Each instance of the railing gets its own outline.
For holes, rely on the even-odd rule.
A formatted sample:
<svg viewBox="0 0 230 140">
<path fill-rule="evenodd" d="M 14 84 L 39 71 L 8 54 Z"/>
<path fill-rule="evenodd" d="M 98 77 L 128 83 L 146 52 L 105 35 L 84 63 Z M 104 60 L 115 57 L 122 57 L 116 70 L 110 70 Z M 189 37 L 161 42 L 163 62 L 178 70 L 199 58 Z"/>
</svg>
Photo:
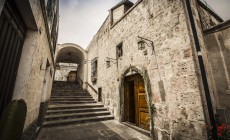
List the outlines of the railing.
<svg viewBox="0 0 230 140">
<path fill-rule="evenodd" d="M 89 86 L 97 95 L 98 93 L 96 89 L 94 89 L 94 87 L 87 82 L 85 82 L 87 86 Z"/>
</svg>

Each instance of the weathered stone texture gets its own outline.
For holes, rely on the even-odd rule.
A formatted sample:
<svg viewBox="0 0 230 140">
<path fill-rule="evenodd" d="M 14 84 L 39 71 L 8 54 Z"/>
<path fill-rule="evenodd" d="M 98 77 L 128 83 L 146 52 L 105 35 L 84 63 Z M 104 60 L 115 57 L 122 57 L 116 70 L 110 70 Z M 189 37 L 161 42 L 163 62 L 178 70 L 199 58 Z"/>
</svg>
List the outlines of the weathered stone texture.
<svg viewBox="0 0 230 140">
<path fill-rule="evenodd" d="M 122 117 L 120 109 L 122 110 L 120 101 L 121 99 L 119 85 L 122 79 L 121 78 L 124 73 L 130 65 L 146 69 L 150 79 L 152 102 L 156 108 L 153 119 L 154 121 L 154 128 L 157 132 L 157 138 L 162 139 L 165 137 L 169 137 L 172 139 L 181 139 L 185 138 L 190 139 L 205 139 L 205 120 L 202 105 L 199 86 L 199 82 L 196 71 L 194 57 L 192 52 L 191 37 L 188 30 L 182 1 L 177 0 L 173 1 L 163 0 L 159 1 L 155 0 L 144 0 L 139 3 L 126 15 L 117 23 L 110 28 L 108 17 L 88 47 L 88 60 L 91 60 L 98 56 L 98 79 L 96 84 L 94 85 L 90 81 L 91 67 L 89 63 L 88 68 L 88 81 L 96 89 L 102 86 L 102 100 L 105 105 L 115 116 L 116 120 L 122 120 Z M 111 64 L 111 67 L 107 68 L 106 65 L 106 57 L 116 58 L 116 46 L 123 41 L 123 56 L 119 58 L 117 64 Z M 137 42 L 140 40 L 138 36 L 146 38 L 153 41 L 155 53 L 153 51 L 151 47 L 146 47 L 147 54 L 145 56 L 143 50 L 138 50 Z M 97 99 L 97 95 L 88 87 L 88 91 Z M 162 80 L 161 84 L 158 83 Z"/>
<path fill-rule="evenodd" d="M 85 83 L 87 79 L 87 63 L 90 63 L 90 61 L 87 61 L 87 53 L 83 48 L 78 45 L 71 43 L 66 43 L 64 44 L 59 44 L 57 47 L 55 57 L 55 63 L 72 63 L 77 64 L 77 75 L 79 82 L 82 82 L 79 84 L 83 84 L 83 88 L 87 88 L 86 87 Z"/>
<path fill-rule="evenodd" d="M 36 22 L 37 28 L 40 30 L 33 30 L 28 28 L 21 56 L 19 67 L 17 72 L 17 76 L 13 95 L 13 99 L 24 99 L 27 105 L 27 115 L 25 124 L 24 131 L 31 131 L 27 129 L 32 125 L 35 129 L 31 130 L 33 134 L 36 132 L 36 121 L 38 116 L 40 103 L 42 100 L 42 96 L 45 96 L 44 100 L 46 101 L 49 99 L 51 91 L 53 74 L 54 73 L 53 56 L 52 57 L 53 52 L 50 52 L 48 39 L 47 38 L 47 34 L 41 8 L 40 1 L 34 0 L 30 0 L 29 2 L 33 13 L 33 17 Z M 46 66 L 48 61 L 49 65 L 47 68 Z M 42 89 L 46 86 L 46 90 Z"/>
<path fill-rule="evenodd" d="M 230 76 L 229 78 L 230 70 L 230 64 L 229 60 L 230 56 L 230 31 L 229 24 L 224 25 L 226 26 L 221 26 L 217 27 L 216 31 L 214 31 L 210 29 L 210 31 L 206 32 L 205 37 L 204 37 L 206 45 L 205 47 L 207 51 L 206 51 L 208 63 L 208 67 L 207 68 L 211 77 L 210 84 L 212 88 L 215 111 L 222 119 L 221 118 L 222 123 L 229 123 L 230 117 L 230 107 L 229 103 L 230 97 L 229 90 L 230 92 Z M 221 113 L 220 110 L 224 110 Z"/>
<path fill-rule="evenodd" d="M 113 12 L 113 23 L 120 19 L 123 15 L 125 11 L 124 10 L 124 5 L 119 6 L 121 7 L 116 8 Z"/>
<path fill-rule="evenodd" d="M 205 67 L 208 83 L 211 99 L 212 97 L 212 104 L 214 111 L 215 114 L 221 116 L 223 124 L 224 123 L 229 123 L 227 120 L 229 120 L 228 117 L 230 116 L 228 104 L 229 96 L 228 97 L 229 81 L 229 72 L 227 67 L 229 66 L 227 59 L 229 59 L 229 21 L 227 21 L 223 23 L 218 23 L 221 21 L 215 21 L 215 22 L 220 24 L 218 25 L 206 30 L 203 30 L 200 26 L 201 20 L 198 14 L 195 14 L 194 17 L 200 45 L 201 47 L 201 52 Z M 196 1 L 192 0 L 191 2 L 193 3 L 192 7 L 194 7 L 194 13 L 198 13 Z M 204 108 L 204 112 L 207 111 L 207 106 L 204 98 L 203 100 Z M 209 124 L 208 119 L 209 118 L 208 113 L 204 113 L 206 114 L 207 122 L 207 124 Z M 197 74 L 199 75 L 199 79 L 201 79 L 201 76 L 199 72 Z M 228 118 L 226 119 L 222 119 L 226 117 Z M 213 18 L 212 15 L 211 18 Z"/>
</svg>

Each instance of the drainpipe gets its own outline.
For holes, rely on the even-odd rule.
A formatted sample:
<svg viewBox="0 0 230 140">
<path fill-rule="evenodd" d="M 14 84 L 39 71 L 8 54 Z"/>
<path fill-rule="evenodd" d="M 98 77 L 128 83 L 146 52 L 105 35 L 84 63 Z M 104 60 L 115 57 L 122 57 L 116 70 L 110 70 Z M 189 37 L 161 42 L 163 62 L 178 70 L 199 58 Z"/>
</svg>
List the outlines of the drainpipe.
<svg viewBox="0 0 230 140">
<path fill-rule="evenodd" d="M 184 2 L 185 2 L 190 22 L 193 35 L 193 38 L 195 43 L 195 47 L 198 58 L 199 63 L 199 67 L 201 72 L 203 87 L 205 92 L 205 96 L 207 104 L 209 117 L 210 118 L 210 122 L 212 126 L 212 138 L 216 140 L 217 138 L 217 128 L 214 114 L 213 109 L 210 93 L 207 78 L 206 73 L 202 56 L 201 49 L 195 24 L 194 20 L 191 6 L 190 1 L 191 0 L 184 0 Z"/>
</svg>

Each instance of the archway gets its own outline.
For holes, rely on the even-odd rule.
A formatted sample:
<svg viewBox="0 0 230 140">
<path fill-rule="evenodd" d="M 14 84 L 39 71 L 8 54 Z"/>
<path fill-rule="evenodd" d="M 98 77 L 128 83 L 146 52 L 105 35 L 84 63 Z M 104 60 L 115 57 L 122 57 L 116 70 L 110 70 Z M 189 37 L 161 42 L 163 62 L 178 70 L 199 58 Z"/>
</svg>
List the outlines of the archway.
<svg viewBox="0 0 230 140">
<path fill-rule="evenodd" d="M 58 45 L 57 50 L 57 52 L 55 56 L 56 69 L 55 76 L 55 80 L 58 81 L 77 81 L 84 89 L 85 87 L 84 83 L 86 82 L 87 76 L 86 69 L 87 71 L 87 65 L 83 61 L 87 59 L 87 55 L 84 49 L 79 46 L 75 44 L 70 43 L 66 43 L 64 44 Z M 74 76 L 74 75 L 76 75 L 75 79 Z"/>
<path fill-rule="evenodd" d="M 127 103 L 125 103 L 127 98 L 128 97 L 124 97 L 127 96 L 127 87 L 129 88 L 134 86 L 135 82 L 135 79 L 138 79 L 143 81 L 144 90 L 145 91 L 141 92 L 145 94 L 145 99 L 147 103 L 148 114 L 149 120 L 149 128 L 144 128 L 151 131 L 150 132 L 150 133 L 153 137 L 154 120 L 153 122 L 154 106 L 152 103 L 152 99 L 151 88 L 149 77 L 146 69 L 136 66 L 128 66 L 130 67 L 126 67 L 124 71 L 122 73 L 120 82 L 119 86 L 120 98 L 120 113 L 121 117 L 120 121 L 123 122 L 127 122 L 127 121 L 134 124 L 138 126 L 138 125 L 140 126 L 140 122 L 139 122 L 136 120 L 137 118 L 140 119 L 140 115 L 139 117 L 136 116 L 136 119 L 135 119 L 131 120 L 127 120 L 127 113 L 125 113 L 127 110 Z M 140 113 L 137 111 L 135 111 L 135 116 L 137 112 Z M 137 91 L 136 93 L 138 94 Z M 128 112 L 131 113 L 133 112 Z M 143 128 L 142 125 L 141 127 Z M 137 124 L 138 122 L 139 124 Z M 135 78 L 136 77 L 138 78 Z M 136 80 L 137 81 L 139 80 Z"/>
</svg>

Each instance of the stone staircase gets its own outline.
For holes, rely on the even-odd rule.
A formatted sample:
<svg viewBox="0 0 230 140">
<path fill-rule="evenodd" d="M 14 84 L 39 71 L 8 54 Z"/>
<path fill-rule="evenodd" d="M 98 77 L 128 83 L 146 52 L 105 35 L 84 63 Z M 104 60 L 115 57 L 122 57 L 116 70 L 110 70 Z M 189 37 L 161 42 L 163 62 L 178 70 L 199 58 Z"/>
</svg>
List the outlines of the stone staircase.
<svg viewBox="0 0 230 140">
<path fill-rule="evenodd" d="M 48 109 L 44 118 L 43 127 L 55 126 L 62 125 L 74 124 L 90 122 L 109 120 L 114 118 L 106 108 L 105 109 L 103 105 L 104 104 L 98 103 L 91 97 L 91 95 L 84 90 L 79 88 L 75 83 L 67 82 L 57 82 L 57 81 L 53 83 L 53 85 L 52 92 Z"/>
</svg>

